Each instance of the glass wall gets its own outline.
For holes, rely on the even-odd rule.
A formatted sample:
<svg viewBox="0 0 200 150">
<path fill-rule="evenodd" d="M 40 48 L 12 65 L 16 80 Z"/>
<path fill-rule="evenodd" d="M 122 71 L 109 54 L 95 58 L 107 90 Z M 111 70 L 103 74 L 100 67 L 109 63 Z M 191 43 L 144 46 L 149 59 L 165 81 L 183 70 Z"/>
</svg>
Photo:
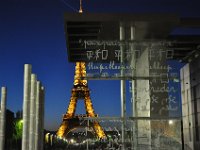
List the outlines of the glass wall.
<svg viewBox="0 0 200 150">
<path fill-rule="evenodd" d="M 140 150 L 170 150 L 168 149 L 175 150 L 182 150 L 181 126 L 181 121 L 177 119 L 162 119 L 158 120 L 147 118 L 126 118 L 125 137 L 125 142 L 122 144 L 121 128 L 123 121 L 121 118 L 115 117 L 100 117 L 98 118 L 90 118 L 83 120 L 88 124 L 94 121 L 98 121 L 102 126 L 107 136 L 107 139 L 99 139 L 95 137 L 92 127 L 87 125 L 83 128 L 76 130 L 71 131 L 67 139 L 61 139 L 51 134 L 47 134 L 46 139 L 46 149 L 53 149 L 57 148 L 64 149 L 90 149 L 88 150 L 95 149 L 108 149 L 119 150 L 123 148 L 123 144 L 125 149 Z M 152 129 L 146 128 L 147 123 Z"/>
</svg>

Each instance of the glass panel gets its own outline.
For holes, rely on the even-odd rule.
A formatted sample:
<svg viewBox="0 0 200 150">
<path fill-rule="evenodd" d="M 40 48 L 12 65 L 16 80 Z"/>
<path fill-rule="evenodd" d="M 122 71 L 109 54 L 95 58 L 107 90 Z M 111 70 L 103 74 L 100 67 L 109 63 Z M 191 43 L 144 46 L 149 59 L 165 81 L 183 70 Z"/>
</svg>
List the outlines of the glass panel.
<svg viewBox="0 0 200 150">
<path fill-rule="evenodd" d="M 124 121 L 126 122 L 125 129 L 125 143 L 122 143 L 121 130 L 122 122 L 122 118 L 114 117 L 102 117 L 100 118 L 88 118 L 83 121 L 89 122 L 98 121 L 103 128 L 106 134 L 107 138 L 105 139 L 99 139 L 95 137 L 93 133 L 95 131 L 89 126 L 84 126 L 86 127 L 81 129 L 70 131 L 72 132 L 68 134 L 68 138 L 64 139 L 60 139 L 53 135 L 49 134 L 49 142 L 46 138 L 46 147 L 49 146 L 48 149 L 55 148 L 66 149 L 66 148 L 70 150 L 73 149 L 81 150 L 86 149 L 111 149 L 115 150 L 118 149 L 122 149 L 123 144 L 125 147 L 125 149 L 144 150 L 152 149 L 155 150 L 182 150 L 181 127 L 181 121 L 175 118 L 167 119 L 151 119 L 146 117 L 134 118 L 128 118 Z"/>
</svg>

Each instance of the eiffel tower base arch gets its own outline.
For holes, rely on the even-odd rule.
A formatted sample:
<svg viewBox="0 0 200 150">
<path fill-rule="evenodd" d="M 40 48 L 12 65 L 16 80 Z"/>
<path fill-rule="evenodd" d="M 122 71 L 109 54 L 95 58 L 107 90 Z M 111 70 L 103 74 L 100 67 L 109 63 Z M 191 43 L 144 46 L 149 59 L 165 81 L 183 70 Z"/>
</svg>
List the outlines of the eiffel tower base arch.
<svg viewBox="0 0 200 150">
<path fill-rule="evenodd" d="M 57 136 L 63 138 L 67 137 L 67 134 L 73 129 L 77 127 L 84 126 L 85 124 L 85 122 L 84 121 L 82 125 L 80 120 L 84 120 L 84 117 L 97 117 L 97 116 L 94 111 L 90 96 L 90 90 L 88 89 L 87 80 L 83 79 L 86 77 L 86 70 L 85 63 L 83 62 L 76 62 L 75 71 L 74 82 L 74 86 L 72 89 L 72 93 L 69 105 L 66 113 L 63 117 L 63 120 L 57 132 Z M 104 139 L 107 137 L 106 136 L 103 129 L 100 125 L 99 122 L 94 120 L 95 121 L 89 121 L 89 126 L 91 126 L 92 127 L 95 134 L 99 139 Z M 82 115 L 76 116 L 75 114 L 76 106 L 78 99 L 84 99 L 85 107 L 86 111 L 86 115 Z"/>
</svg>

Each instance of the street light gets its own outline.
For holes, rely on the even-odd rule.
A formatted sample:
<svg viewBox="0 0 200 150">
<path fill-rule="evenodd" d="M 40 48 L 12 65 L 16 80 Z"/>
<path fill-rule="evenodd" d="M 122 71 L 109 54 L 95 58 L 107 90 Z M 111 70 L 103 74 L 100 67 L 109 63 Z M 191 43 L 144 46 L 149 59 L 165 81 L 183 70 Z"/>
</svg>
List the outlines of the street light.
<svg viewBox="0 0 200 150">
<path fill-rule="evenodd" d="M 169 125 L 172 125 L 173 124 L 173 120 L 169 120 Z"/>
</svg>

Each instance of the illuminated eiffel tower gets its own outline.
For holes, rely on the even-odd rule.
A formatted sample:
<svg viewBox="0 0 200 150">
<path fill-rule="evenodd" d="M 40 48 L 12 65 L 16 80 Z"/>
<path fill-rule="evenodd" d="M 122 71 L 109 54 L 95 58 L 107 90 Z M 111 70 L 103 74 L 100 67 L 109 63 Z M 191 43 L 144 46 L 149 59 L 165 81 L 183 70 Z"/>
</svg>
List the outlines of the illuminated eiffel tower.
<svg viewBox="0 0 200 150">
<path fill-rule="evenodd" d="M 86 77 L 86 70 L 85 63 L 83 62 L 76 62 L 75 72 L 74 81 L 74 86 L 72 89 L 72 93 L 69 105 L 66 113 L 63 117 L 63 120 L 61 125 L 57 132 L 57 136 L 62 137 L 66 137 L 69 132 L 75 128 L 82 126 L 87 126 L 83 124 L 81 124 L 81 118 L 86 117 L 97 117 L 97 116 L 94 111 L 92 103 L 90 97 L 90 91 L 88 88 L 87 84 L 87 80 L 86 80 L 82 78 Z M 94 122 L 90 122 L 90 126 L 92 126 L 94 132 L 98 138 L 106 138 L 106 136 L 103 130 L 103 129 L 97 121 L 92 121 Z M 78 99 L 84 99 L 85 107 L 86 111 L 86 115 L 75 115 L 76 106 Z"/>
<path fill-rule="evenodd" d="M 81 123 L 81 119 L 85 117 L 97 117 L 97 116 L 94 111 L 92 103 L 90 97 L 90 90 L 88 89 L 87 80 L 83 79 L 86 77 L 86 70 L 85 63 L 83 62 L 76 62 L 75 71 L 74 82 L 74 86 L 72 90 L 72 93 L 69 105 L 66 113 L 63 117 L 63 120 L 61 125 L 57 132 L 57 136 L 62 137 L 62 138 L 67 136 L 68 133 L 75 128 L 82 126 L 88 126 L 86 125 L 92 126 L 94 132 L 98 138 L 106 138 L 106 136 L 103 130 L 103 129 L 97 121 L 90 122 L 90 124 L 86 123 L 86 124 Z M 84 99 L 85 107 L 86 111 L 86 115 L 75 115 L 76 106 L 78 99 Z M 80 0 L 80 6 L 79 13 L 81 13 L 83 12 L 82 7 L 82 0 Z"/>
</svg>

